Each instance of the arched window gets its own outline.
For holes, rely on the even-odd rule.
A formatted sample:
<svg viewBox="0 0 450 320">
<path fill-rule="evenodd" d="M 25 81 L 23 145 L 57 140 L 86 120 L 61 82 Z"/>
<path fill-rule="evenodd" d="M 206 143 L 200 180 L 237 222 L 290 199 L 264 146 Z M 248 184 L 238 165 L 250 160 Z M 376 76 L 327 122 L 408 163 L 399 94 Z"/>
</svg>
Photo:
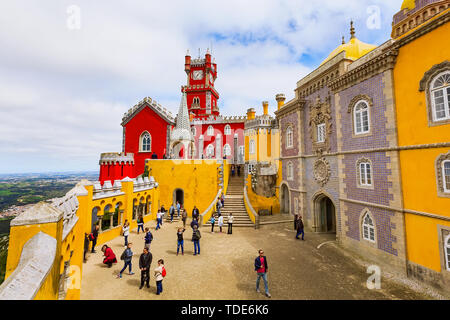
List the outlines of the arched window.
<svg viewBox="0 0 450 320">
<path fill-rule="evenodd" d="M 213 136 L 214 134 L 214 130 L 213 126 L 210 125 L 207 130 L 207 135 L 209 136 Z"/>
<path fill-rule="evenodd" d="M 442 165 L 443 181 L 443 188 L 445 193 L 450 193 L 450 160 L 445 160 L 447 161 L 443 161 Z"/>
<path fill-rule="evenodd" d="M 255 154 L 255 142 L 252 138 L 249 143 L 249 154 Z"/>
<path fill-rule="evenodd" d="M 231 148 L 229 144 L 226 144 L 223 149 L 223 155 L 226 156 L 231 156 Z"/>
<path fill-rule="evenodd" d="M 365 186 L 372 186 L 372 171 L 371 164 L 369 160 L 364 159 L 358 162 L 359 180 L 359 185 L 364 187 Z"/>
<path fill-rule="evenodd" d="M 224 129 L 224 135 L 231 135 L 231 129 L 230 125 L 227 124 Z"/>
<path fill-rule="evenodd" d="M 375 242 L 375 228 L 373 220 L 369 213 L 370 212 L 366 212 L 363 218 L 362 223 L 362 227 L 363 239 L 371 242 Z"/>
<path fill-rule="evenodd" d="M 193 125 L 193 127 L 191 127 L 191 131 L 193 136 L 195 137 L 196 135 L 196 129 Z"/>
<path fill-rule="evenodd" d="M 294 172 L 293 163 L 291 162 L 289 162 L 287 166 L 287 179 L 290 181 L 292 181 L 294 177 Z"/>
<path fill-rule="evenodd" d="M 209 144 L 206 149 L 206 154 L 208 158 L 213 157 L 214 157 L 214 146 L 211 144 Z"/>
<path fill-rule="evenodd" d="M 430 93 L 432 104 L 433 120 L 435 121 L 450 120 L 450 71 L 445 71 L 437 76 L 432 82 L 430 89 Z"/>
<path fill-rule="evenodd" d="M 450 235 L 448 235 L 445 240 L 445 250 L 446 264 L 446 268 L 449 272 L 450 270 Z"/>
<path fill-rule="evenodd" d="M 151 150 L 151 137 L 150 135 L 147 131 L 143 133 L 140 138 L 140 152 L 150 152 Z"/>
<path fill-rule="evenodd" d="M 292 148 L 293 146 L 293 130 L 291 126 L 289 126 L 286 130 L 286 148 Z"/>
<path fill-rule="evenodd" d="M 355 105 L 354 110 L 354 126 L 355 134 L 361 134 L 368 133 L 370 130 L 370 125 L 369 106 L 367 102 L 365 101 L 360 101 Z"/>
</svg>

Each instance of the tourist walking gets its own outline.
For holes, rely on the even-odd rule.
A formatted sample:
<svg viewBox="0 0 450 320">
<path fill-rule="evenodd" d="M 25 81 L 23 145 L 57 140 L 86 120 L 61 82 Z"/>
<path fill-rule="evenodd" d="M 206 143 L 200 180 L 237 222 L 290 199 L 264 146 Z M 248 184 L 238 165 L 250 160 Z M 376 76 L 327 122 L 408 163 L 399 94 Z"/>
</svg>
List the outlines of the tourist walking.
<svg viewBox="0 0 450 320">
<path fill-rule="evenodd" d="M 176 205 L 177 213 L 177 218 L 179 218 L 180 214 L 181 205 L 179 201 L 178 200 Z"/>
<path fill-rule="evenodd" d="M 297 222 L 297 232 L 296 239 L 299 239 L 300 233 L 302 236 L 302 240 L 304 240 L 304 225 L 302 220 L 302 216 L 299 216 Z"/>
<path fill-rule="evenodd" d="M 150 267 L 152 260 L 152 255 L 148 248 L 144 247 L 143 252 L 140 257 L 139 262 L 139 267 L 141 271 L 141 283 L 139 289 L 143 289 L 144 283 L 146 284 L 147 288 L 149 288 L 150 275 L 149 270 L 150 272 Z"/>
<path fill-rule="evenodd" d="M 194 208 L 192 212 L 192 218 L 197 220 L 199 216 L 199 211 L 197 207 L 195 205 Z"/>
<path fill-rule="evenodd" d="M 154 270 L 156 282 L 157 291 L 156 294 L 159 295 L 162 293 L 163 289 L 162 282 L 166 274 L 164 263 L 163 259 L 159 259 L 161 260 L 158 260 L 158 267 Z"/>
<path fill-rule="evenodd" d="M 260 283 L 260 279 L 263 278 L 265 289 L 265 293 L 266 297 L 270 298 L 271 296 L 269 292 L 268 285 L 267 277 L 268 267 L 267 258 L 268 257 L 264 256 L 264 251 L 260 249 L 259 251 L 259 255 L 255 260 L 255 270 L 257 273 L 256 288 L 256 292 L 260 293 L 259 285 Z"/>
<path fill-rule="evenodd" d="M 237 172 L 239 177 L 240 177 L 240 173 L 241 169 L 239 164 L 237 167 Z"/>
<path fill-rule="evenodd" d="M 221 206 L 223 209 L 225 202 L 225 195 L 226 194 L 222 193 L 221 198 Z"/>
<path fill-rule="evenodd" d="M 139 230 L 142 229 L 143 234 L 144 232 L 144 220 L 142 215 L 139 215 L 138 219 L 137 220 L 138 229 L 137 230 L 137 234 L 139 234 Z"/>
<path fill-rule="evenodd" d="M 122 274 L 123 272 L 127 267 L 128 265 L 129 271 L 129 275 L 134 275 L 134 273 L 132 271 L 132 261 L 133 253 L 131 249 L 132 245 L 131 241 L 130 243 L 128 243 L 127 247 L 122 254 L 120 258 L 120 259 L 124 261 L 124 266 L 117 276 L 117 278 L 122 278 Z"/>
<path fill-rule="evenodd" d="M 99 229 L 100 227 L 97 223 L 94 227 L 92 232 L 90 236 L 90 240 L 92 241 L 92 248 L 91 253 L 96 253 L 95 248 L 97 242 Z"/>
<path fill-rule="evenodd" d="M 146 227 L 145 230 L 146 233 L 144 239 L 144 247 L 150 250 L 151 241 L 153 240 L 153 236 L 148 227 Z"/>
<path fill-rule="evenodd" d="M 213 214 L 210 220 L 211 224 L 211 233 L 215 232 L 214 231 L 215 221 L 215 217 Z"/>
<path fill-rule="evenodd" d="M 217 198 L 216 206 L 216 210 L 218 214 L 221 214 L 221 210 L 220 212 L 221 206 L 221 202 L 220 198 Z"/>
<path fill-rule="evenodd" d="M 173 218 L 175 210 L 175 208 L 173 204 L 172 204 L 170 208 L 169 207 L 169 212 L 171 219 L 171 223 L 173 222 Z"/>
<path fill-rule="evenodd" d="M 199 228 L 198 230 L 198 226 L 194 226 L 192 238 L 192 240 L 194 243 L 194 256 L 198 254 L 199 256 L 200 254 L 200 242 L 201 234 Z"/>
<path fill-rule="evenodd" d="M 298 214 L 295 214 L 294 217 L 294 230 L 297 230 Z"/>
<path fill-rule="evenodd" d="M 222 228 L 224 223 L 223 216 L 221 215 L 219 215 L 218 221 L 218 225 L 220 229 L 220 233 L 222 233 Z"/>
<path fill-rule="evenodd" d="M 184 208 L 182 214 L 183 227 L 184 227 L 186 226 L 187 214 L 186 210 Z"/>
<path fill-rule="evenodd" d="M 105 259 L 104 257 L 103 263 L 107 265 L 108 265 L 109 268 L 111 268 L 113 263 L 117 263 L 117 260 L 115 255 L 111 248 L 107 245 L 105 245 L 107 244 L 103 245 L 101 251 L 103 252 Z"/>
<path fill-rule="evenodd" d="M 165 214 L 167 211 L 164 206 L 163 204 L 161 207 L 161 214 L 162 212 L 161 220 L 160 224 L 162 225 L 163 223 L 163 219 L 165 216 Z"/>
<path fill-rule="evenodd" d="M 230 213 L 227 219 L 228 225 L 228 234 L 232 234 L 232 227 L 234 219 L 234 218 L 232 214 L 233 213 Z"/>
<path fill-rule="evenodd" d="M 232 175 L 234 178 L 235 174 L 235 168 L 233 164 L 232 166 Z"/>
<path fill-rule="evenodd" d="M 158 210 L 157 215 L 157 223 L 156 230 L 160 229 L 162 224 L 162 218 L 163 214 L 162 214 L 161 210 Z"/>
<path fill-rule="evenodd" d="M 125 220 L 124 225 L 122 227 L 122 231 L 124 238 L 124 246 L 126 247 L 128 244 L 128 239 L 130 226 L 128 220 Z"/>
<path fill-rule="evenodd" d="M 181 247 L 182 255 L 184 255 L 184 241 L 183 234 L 185 231 L 185 229 L 183 228 L 178 228 L 177 235 L 177 255 L 178 257 L 180 247 Z"/>
</svg>

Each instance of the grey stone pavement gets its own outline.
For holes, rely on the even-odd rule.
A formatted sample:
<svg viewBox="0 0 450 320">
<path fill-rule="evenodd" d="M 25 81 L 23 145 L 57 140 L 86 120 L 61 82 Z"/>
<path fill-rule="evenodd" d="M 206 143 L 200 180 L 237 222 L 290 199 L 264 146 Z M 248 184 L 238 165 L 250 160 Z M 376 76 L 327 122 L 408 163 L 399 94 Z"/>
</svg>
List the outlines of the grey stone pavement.
<svg viewBox="0 0 450 320">
<path fill-rule="evenodd" d="M 210 232 L 210 228 L 202 227 L 201 252 L 199 256 L 193 256 L 192 230 L 187 226 L 185 234 L 185 254 L 176 256 L 176 231 L 181 222 L 164 223 L 161 230 L 155 231 L 155 225 L 153 221 L 145 225 L 150 227 L 154 237 L 151 247 L 152 257 L 150 288 L 139 290 L 140 278 L 138 260 L 144 245 L 143 234 L 136 235 L 136 229 L 131 232 L 129 241 L 133 242 L 133 270 L 136 275 L 128 275 L 128 269 L 124 272 L 122 280 L 115 278 L 124 264 L 119 258 L 123 250 L 123 237 L 119 237 L 108 243 L 113 249 L 119 262 L 110 269 L 102 265 L 102 254 L 99 246 L 96 253 L 90 255 L 83 268 L 81 299 L 136 300 L 261 300 L 267 299 L 264 294 L 256 293 L 255 288 L 256 276 L 253 265 L 259 248 L 264 249 L 269 265 L 268 280 L 272 299 L 292 300 L 327 299 L 337 300 L 346 299 L 363 299 L 368 300 L 385 299 L 431 299 L 391 280 L 382 279 L 380 290 L 369 290 L 365 284 L 369 276 L 365 268 L 356 263 L 335 246 L 335 235 L 306 233 L 305 241 L 296 240 L 292 223 L 269 225 L 257 230 L 250 228 L 234 228 L 233 235 L 221 234 L 216 227 L 214 234 Z M 165 259 L 167 275 L 163 282 L 163 293 L 157 297 L 153 272 L 159 258 Z M 318 249 L 317 246 L 328 241 Z M 264 293 L 262 281 L 260 287 Z"/>
</svg>

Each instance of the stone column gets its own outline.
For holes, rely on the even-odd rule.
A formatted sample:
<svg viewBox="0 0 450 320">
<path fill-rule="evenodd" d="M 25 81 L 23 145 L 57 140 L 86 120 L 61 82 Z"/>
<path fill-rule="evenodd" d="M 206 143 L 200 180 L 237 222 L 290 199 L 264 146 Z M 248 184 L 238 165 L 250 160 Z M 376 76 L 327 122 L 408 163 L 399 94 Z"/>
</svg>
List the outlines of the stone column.
<svg viewBox="0 0 450 320">
<path fill-rule="evenodd" d="M 222 150 L 221 135 L 219 134 L 217 134 L 216 139 L 216 158 L 217 160 L 221 160 L 222 158 Z"/>
</svg>

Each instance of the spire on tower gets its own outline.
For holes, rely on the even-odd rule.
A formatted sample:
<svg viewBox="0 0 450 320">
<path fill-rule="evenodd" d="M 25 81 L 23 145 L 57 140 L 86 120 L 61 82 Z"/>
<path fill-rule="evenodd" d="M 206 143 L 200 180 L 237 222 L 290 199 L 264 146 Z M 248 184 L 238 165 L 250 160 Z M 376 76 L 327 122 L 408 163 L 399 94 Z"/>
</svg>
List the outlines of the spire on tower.
<svg viewBox="0 0 450 320">
<path fill-rule="evenodd" d="M 353 24 L 355 23 L 352 21 L 351 22 L 351 27 L 350 29 L 351 39 L 355 38 L 355 29 Z"/>
<path fill-rule="evenodd" d="M 345 38 L 346 37 L 342 36 L 342 44 L 345 44 Z"/>
</svg>

